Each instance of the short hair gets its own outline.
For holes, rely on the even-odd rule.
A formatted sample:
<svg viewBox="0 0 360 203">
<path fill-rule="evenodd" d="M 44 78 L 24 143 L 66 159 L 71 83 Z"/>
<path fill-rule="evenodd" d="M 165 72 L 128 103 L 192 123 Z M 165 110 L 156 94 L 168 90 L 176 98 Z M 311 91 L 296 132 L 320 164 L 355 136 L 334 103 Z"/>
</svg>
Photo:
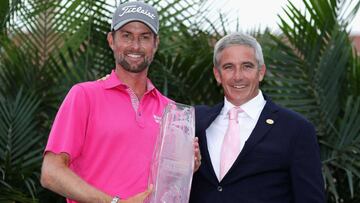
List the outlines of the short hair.
<svg viewBox="0 0 360 203">
<path fill-rule="evenodd" d="M 226 48 L 231 46 L 240 45 L 245 45 L 255 49 L 255 58 L 258 64 L 258 68 L 261 68 L 262 65 L 264 65 L 264 60 L 261 46 L 260 45 L 255 38 L 249 35 L 237 32 L 226 35 L 215 44 L 214 50 L 213 61 L 215 67 L 219 67 L 219 62 L 218 58 L 220 53 Z"/>
</svg>

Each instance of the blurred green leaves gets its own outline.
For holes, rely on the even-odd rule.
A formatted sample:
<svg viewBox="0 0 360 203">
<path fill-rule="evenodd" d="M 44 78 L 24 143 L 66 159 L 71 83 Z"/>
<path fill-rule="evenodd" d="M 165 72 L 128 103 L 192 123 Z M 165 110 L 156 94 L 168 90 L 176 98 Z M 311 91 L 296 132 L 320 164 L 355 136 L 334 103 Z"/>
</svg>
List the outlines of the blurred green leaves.
<svg viewBox="0 0 360 203">
<path fill-rule="evenodd" d="M 115 5 L 103 0 L 76 0 L 60 1 L 8 0 L 0 2 L 0 166 L 0 201 L 9 202 L 58 202 L 62 200 L 42 189 L 38 181 L 42 154 L 53 119 L 62 99 L 72 85 L 78 82 L 97 79 L 109 73 L 114 66 L 113 55 L 107 44 L 106 35 L 110 28 L 110 21 Z M 360 198 L 356 192 L 360 190 L 360 137 L 360 120 L 358 115 L 360 111 L 360 57 L 353 52 L 347 27 L 360 6 L 360 0 L 354 3 L 349 0 L 304 0 L 306 9 L 301 11 L 289 1 L 284 9 L 284 15 L 279 15 L 281 35 L 257 31 L 252 32 L 262 45 L 268 72 L 262 88 L 276 102 L 301 113 L 315 124 L 319 136 L 324 176 L 329 202 L 358 202 Z M 208 9 L 204 1 L 154 0 L 148 2 L 158 9 L 160 16 L 160 45 L 149 71 L 149 76 L 157 88 L 175 101 L 188 104 L 204 104 L 213 105 L 223 99 L 222 89 L 216 85 L 212 71 L 213 44 L 225 34 L 230 32 L 226 15 L 219 13 L 215 23 L 204 17 Z"/>
</svg>

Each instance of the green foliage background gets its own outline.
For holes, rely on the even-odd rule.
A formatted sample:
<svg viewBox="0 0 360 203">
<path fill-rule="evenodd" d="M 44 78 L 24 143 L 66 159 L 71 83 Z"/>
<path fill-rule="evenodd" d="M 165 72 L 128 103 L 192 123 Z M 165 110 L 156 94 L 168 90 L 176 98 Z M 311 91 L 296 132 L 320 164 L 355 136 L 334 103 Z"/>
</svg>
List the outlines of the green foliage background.
<svg viewBox="0 0 360 203">
<path fill-rule="evenodd" d="M 68 90 L 75 83 L 99 78 L 109 73 L 114 66 L 113 55 L 106 42 L 106 35 L 110 28 L 110 21 L 115 3 L 111 5 L 106 0 L 79 0 L 57 1 L 33 0 L 0 0 L 0 202 L 63 202 L 62 198 L 42 188 L 39 183 L 42 154 L 53 119 L 60 104 Z M 347 27 L 358 10 L 360 1 L 340 0 L 303 0 L 306 6 L 305 12 L 298 10 L 290 0 L 284 8 L 284 15 L 279 16 L 281 34 L 275 35 L 267 31 L 254 31 L 250 33 L 258 38 L 263 47 L 267 69 L 267 75 L 261 87 L 274 101 L 301 113 L 316 125 L 323 164 L 323 172 L 329 202 L 360 202 L 360 116 L 360 58 L 352 48 Z M 212 51 L 214 42 L 229 32 L 227 16 L 221 13 L 214 23 L 205 17 L 209 9 L 205 1 L 155 0 L 148 2 L 157 8 L 161 17 L 160 46 L 150 70 L 150 77 L 156 86 L 167 96 L 179 102 L 189 104 L 215 104 L 223 99 L 221 89 L 217 86 L 212 74 Z"/>
</svg>

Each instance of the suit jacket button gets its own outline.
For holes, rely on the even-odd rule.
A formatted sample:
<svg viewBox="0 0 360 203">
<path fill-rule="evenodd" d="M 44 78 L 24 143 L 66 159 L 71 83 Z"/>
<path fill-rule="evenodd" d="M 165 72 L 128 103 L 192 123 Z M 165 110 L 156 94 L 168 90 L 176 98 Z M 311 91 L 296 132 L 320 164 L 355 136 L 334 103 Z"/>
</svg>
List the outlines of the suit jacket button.
<svg viewBox="0 0 360 203">
<path fill-rule="evenodd" d="M 219 192 L 222 192 L 223 188 L 220 186 L 218 186 L 217 189 Z"/>
</svg>

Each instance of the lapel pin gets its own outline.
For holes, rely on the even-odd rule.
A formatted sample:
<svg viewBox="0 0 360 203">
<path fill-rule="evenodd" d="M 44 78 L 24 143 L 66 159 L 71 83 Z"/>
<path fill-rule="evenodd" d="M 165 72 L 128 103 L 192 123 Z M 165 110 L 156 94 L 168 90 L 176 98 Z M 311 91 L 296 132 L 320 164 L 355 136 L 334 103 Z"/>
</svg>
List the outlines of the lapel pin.
<svg viewBox="0 0 360 203">
<path fill-rule="evenodd" d="M 274 124 L 274 120 L 270 119 L 266 119 L 266 123 L 271 125 Z"/>
</svg>

